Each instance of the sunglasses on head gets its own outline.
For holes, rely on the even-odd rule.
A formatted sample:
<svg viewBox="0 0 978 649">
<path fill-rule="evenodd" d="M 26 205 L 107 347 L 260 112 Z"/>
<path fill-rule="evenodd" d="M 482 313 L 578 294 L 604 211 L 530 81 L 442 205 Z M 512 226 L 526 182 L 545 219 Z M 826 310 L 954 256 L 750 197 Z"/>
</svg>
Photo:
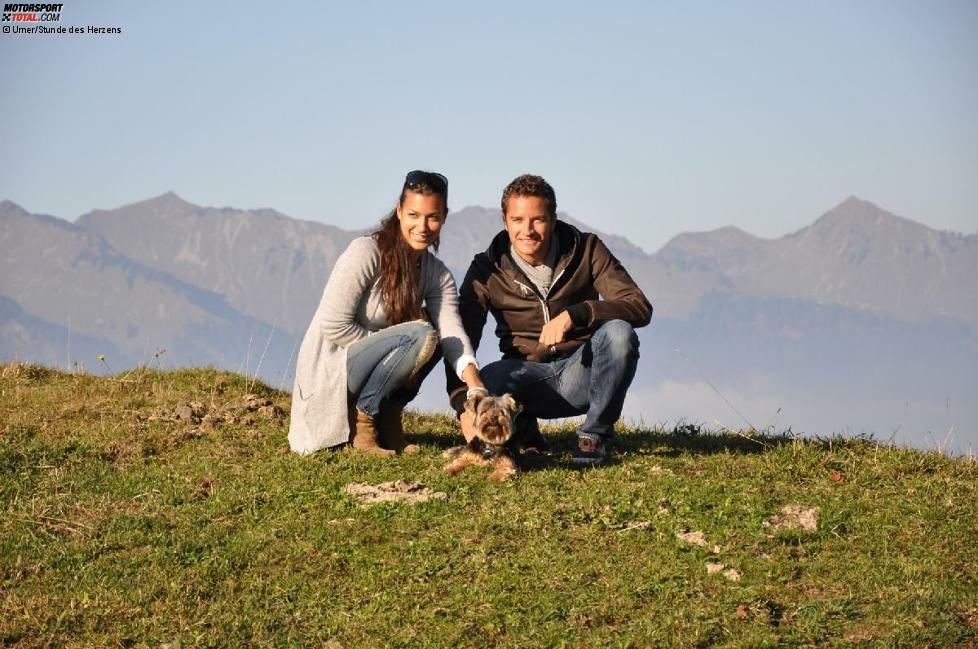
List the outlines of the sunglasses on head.
<svg viewBox="0 0 978 649">
<path fill-rule="evenodd" d="M 404 185 L 404 189 L 415 189 L 421 186 L 426 186 L 431 188 L 437 193 L 447 195 L 447 190 L 448 180 L 444 175 L 434 172 L 430 172 L 419 170 L 415 170 L 408 173 L 405 178 Z"/>
</svg>

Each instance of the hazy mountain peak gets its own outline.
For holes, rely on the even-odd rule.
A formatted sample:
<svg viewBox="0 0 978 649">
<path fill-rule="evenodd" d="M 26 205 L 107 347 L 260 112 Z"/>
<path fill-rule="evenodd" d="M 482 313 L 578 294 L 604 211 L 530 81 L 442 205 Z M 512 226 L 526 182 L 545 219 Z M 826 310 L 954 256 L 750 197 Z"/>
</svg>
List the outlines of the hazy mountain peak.
<svg viewBox="0 0 978 649">
<path fill-rule="evenodd" d="M 704 233 L 712 235 L 715 239 L 725 240 L 729 242 L 754 242 L 762 238 L 733 225 L 729 225 Z"/>
<path fill-rule="evenodd" d="M 450 214 L 462 216 L 480 216 L 490 214 L 498 218 L 502 217 L 498 208 L 491 208 L 475 205 L 469 205 L 459 209 L 451 209 Z"/>
<path fill-rule="evenodd" d="M 149 199 L 145 202 L 169 203 L 185 204 L 189 205 L 192 204 L 182 198 L 173 191 L 170 190 L 156 197 Z"/>
<path fill-rule="evenodd" d="M 841 214 L 847 216 L 874 215 L 885 214 L 889 215 L 891 214 L 871 201 L 862 199 L 854 195 L 851 195 L 826 212 L 825 215 L 832 214 Z"/>
<path fill-rule="evenodd" d="M 74 231 L 79 230 L 75 225 L 56 217 L 44 214 L 33 214 L 27 211 L 19 205 L 9 200 L 2 200 L 0 204 L 0 218 L 5 221 L 4 225 L 5 231 L 15 225 L 31 229 L 41 224 L 48 227 L 60 228 L 64 230 Z M 9 231 L 3 233 L 9 234 Z"/>
<path fill-rule="evenodd" d="M 200 209 L 200 207 L 185 200 L 171 190 L 160 195 L 146 200 L 142 202 L 129 205 L 124 207 L 130 207 L 134 205 L 142 205 L 155 207 L 158 209 L 170 211 L 177 210 L 183 211 L 188 209 L 195 210 Z"/>
<path fill-rule="evenodd" d="M 203 218 L 220 221 L 227 220 L 239 220 L 271 219 L 279 221 L 285 220 L 290 222 L 297 221 L 272 208 L 247 209 L 229 206 L 220 207 L 204 206 L 189 202 L 171 190 L 151 198 L 107 210 L 94 210 L 78 219 L 80 225 L 95 227 L 109 221 L 129 220 L 135 218 L 147 222 L 155 222 L 165 217 L 171 224 L 177 219 L 186 222 L 189 227 L 197 227 L 192 224 Z M 333 226 L 319 224 L 332 230 Z"/>
<path fill-rule="evenodd" d="M 186 201 L 171 190 L 158 196 L 110 209 L 96 209 L 84 214 L 77 219 L 76 223 L 83 227 L 95 227 L 99 224 L 136 220 L 143 222 L 155 221 L 162 217 L 169 219 L 176 217 L 184 218 L 198 213 L 202 208 Z"/>
<path fill-rule="evenodd" d="M 859 197 L 855 195 L 850 195 L 835 207 L 850 206 L 862 206 L 867 205 L 871 206 L 876 207 L 872 202 L 864 200 Z"/>
<path fill-rule="evenodd" d="M 842 226 L 848 229 L 855 227 L 861 227 L 877 229 L 881 227 L 908 227 L 923 230 L 931 229 L 919 223 L 891 213 L 869 201 L 863 200 L 855 196 L 850 196 L 835 207 L 826 212 L 809 227 L 814 231 L 833 229 Z"/>
<path fill-rule="evenodd" d="M 200 209 L 200 207 L 185 200 L 171 190 L 157 196 L 146 199 L 107 210 L 93 210 L 93 212 L 117 212 L 128 209 L 136 208 L 145 209 L 147 208 L 153 211 L 170 210 Z"/>
<path fill-rule="evenodd" d="M 682 233 L 673 237 L 659 252 L 667 254 L 671 252 L 681 251 L 685 254 L 694 254 L 713 253 L 719 250 L 725 250 L 751 248 L 764 240 L 735 226 L 730 225 L 707 231 Z"/>
<path fill-rule="evenodd" d="M 7 215 L 7 214 L 16 215 L 27 215 L 28 213 L 22 207 L 10 200 L 6 199 L 0 201 L 0 214 Z"/>
</svg>

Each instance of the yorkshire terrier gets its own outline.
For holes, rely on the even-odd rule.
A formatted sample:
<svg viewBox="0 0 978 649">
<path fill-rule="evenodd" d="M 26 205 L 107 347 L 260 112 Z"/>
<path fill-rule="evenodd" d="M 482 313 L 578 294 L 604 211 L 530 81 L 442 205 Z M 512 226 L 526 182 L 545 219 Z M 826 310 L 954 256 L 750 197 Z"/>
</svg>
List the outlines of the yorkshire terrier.
<svg viewBox="0 0 978 649">
<path fill-rule="evenodd" d="M 467 399 L 464 409 L 473 416 L 475 435 L 466 445 L 448 449 L 443 455 L 454 460 L 444 468 L 448 474 L 455 475 L 470 465 L 485 466 L 490 464 L 495 467 L 489 479 L 496 481 L 503 481 L 518 474 L 518 461 L 520 450 L 519 442 L 514 434 L 516 415 L 523 410 L 510 393 L 496 397 L 483 394 L 475 394 Z"/>
</svg>

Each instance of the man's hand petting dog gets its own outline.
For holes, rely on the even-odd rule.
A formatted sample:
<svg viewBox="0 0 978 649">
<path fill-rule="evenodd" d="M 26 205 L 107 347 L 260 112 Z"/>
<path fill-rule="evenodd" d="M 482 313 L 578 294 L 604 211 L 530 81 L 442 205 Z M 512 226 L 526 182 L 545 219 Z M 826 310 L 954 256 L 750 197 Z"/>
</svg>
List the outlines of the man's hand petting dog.
<svg viewBox="0 0 978 649">
<path fill-rule="evenodd" d="M 496 397 L 480 393 L 467 398 L 462 418 L 468 416 L 471 423 L 470 432 L 472 436 L 466 435 L 467 444 L 447 450 L 444 455 L 454 460 L 444 468 L 448 474 L 455 475 L 470 465 L 485 466 L 491 464 L 495 467 L 490 479 L 496 481 L 503 481 L 518 474 L 518 462 L 519 448 L 514 437 L 515 416 L 522 410 L 510 394 Z"/>
</svg>

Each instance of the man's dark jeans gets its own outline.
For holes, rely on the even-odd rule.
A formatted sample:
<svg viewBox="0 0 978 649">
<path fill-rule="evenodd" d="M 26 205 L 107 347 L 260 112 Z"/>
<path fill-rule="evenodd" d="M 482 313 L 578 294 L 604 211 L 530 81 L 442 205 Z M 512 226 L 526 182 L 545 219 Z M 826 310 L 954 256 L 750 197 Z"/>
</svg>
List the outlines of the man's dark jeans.
<svg viewBox="0 0 978 649">
<path fill-rule="evenodd" d="M 639 356 L 639 340 L 632 326 L 621 320 L 610 320 L 597 329 L 590 340 L 567 358 L 545 363 L 513 359 L 504 359 L 487 365 L 479 374 L 492 394 L 512 393 L 524 408 L 523 415 L 534 418 L 555 418 L 587 414 L 586 419 L 577 432 L 595 434 L 607 439 L 613 435 L 613 426 L 620 417 L 626 393 L 634 377 Z"/>
</svg>

